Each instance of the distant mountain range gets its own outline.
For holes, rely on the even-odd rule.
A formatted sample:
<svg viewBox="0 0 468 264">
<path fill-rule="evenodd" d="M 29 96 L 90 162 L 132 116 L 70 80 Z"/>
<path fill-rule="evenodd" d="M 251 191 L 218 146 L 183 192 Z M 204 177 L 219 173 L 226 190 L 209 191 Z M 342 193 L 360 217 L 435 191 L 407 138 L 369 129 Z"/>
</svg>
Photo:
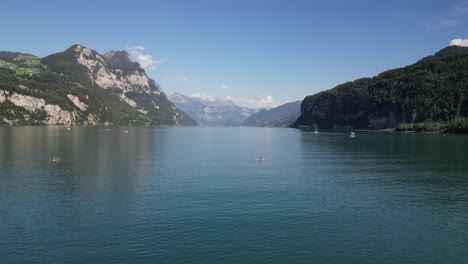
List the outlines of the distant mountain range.
<svg viewBox="0 0 468 264">
<path fill-rule="evenodd" d="M 135 125 L 196 125 L 195 121 L 178 109 L 169 101 L 159 85 L 147 76 L 143 68 L 136 62 L 132 62 L 127 51 L 112 51 L 102 55 L 91 49 L 80 45 L 74 45 L 65 51 L 41 58 L 32 55 L 13 52 L 0 52 L 0 124 L 20 125 L 56 124 L 75 125 L 79 124 L 96 125 L 102 124 Z"/>
<path fill-rule="evenodd" d="M 241 125 L 244 126 L 271 127 L 287 127 L 294 123 L 300 115 L 300 110 L 302 101 L 288 103 L 268 110 L 262 110 L 254 114 L 245 120 Z"/>
<path fill-rule="evenodd" d="M 312 127 L 316 125 L 323 128 L 342 127 L 353 127 L 357 129 L 372 129 L 395 128 L 399 130 L 434 131 L 444 130 L 453 132 L 468 133 L 468 47 L 451 46 L 441 50 L 434 55 L 424 58 L 412 65 L 402 68 L 386 71 L 372 78 L 365 78 L 339 85 L 332 89 L 308 96 L 304 100 L 301 107 L 301 114 L 295 123 L 294 127 Z"/>
<path fill-rule="evenodd" d="M 183 111 L 200 125 L 207 126 L 238 126 L 251 115 L 258 112 L 260 110 L 237 106 L 233 101 L 217 99 L 201 99 L 196 97 L 188 96 L 175 92 L 167 98 L 179 109 Z"/>
</svg>

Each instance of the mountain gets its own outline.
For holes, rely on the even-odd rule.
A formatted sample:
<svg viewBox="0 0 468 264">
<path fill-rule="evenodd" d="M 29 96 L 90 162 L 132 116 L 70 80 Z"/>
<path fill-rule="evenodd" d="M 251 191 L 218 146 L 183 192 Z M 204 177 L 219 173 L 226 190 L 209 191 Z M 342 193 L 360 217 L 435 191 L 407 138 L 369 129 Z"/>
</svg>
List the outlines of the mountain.
<svg viewBox="0 0 468 264">
<path fill-rule="evenodd" d="M 468 55 L 468 50 L 466 47 L 456 46 L 449 46 L 435 53 L 434 55 L 428 56 L 419 61 L 420 62 L 431 61 L 429 60 L 436 59 L 442 59 L 454 56 L 457 56 Z"/>
<path fill-rule="evenodd" d="M 131 125 L 196 125 L 195 121 L 179 110 L 169 101 L 159 85 L 153 80 L 149 78 L 137 62 L 132 62 L 127 51 L 112 51 L 102 55 L 91 49 L 78 45 L 74 45 L 63 52 L 53 54 L 41 59 L 33 55 L 10 52 L 0 52 L 0 124 L 64 124 L 68 125 L 81 124 L 97 125 L 102 124 Z"/>
<path fill-rule="evenodd" d="M 433 56 L 427 57 L 412 65 L 384 72 L 372 78 L 365 78 L 339 85 L 335 88 L 306 97 L 301 106 L 301 114 L 295 123 L 294 127 L 311 127 L 315 125 L 326 128 L 337 127 L 353 127 L 357 129 L 375 129 L 392 128 L 422 131 L 433 131 L 446 130 L 456 132 L 468 132 L 468 65 L 468 48 L 452 46 L 440 51 Z"/>
<path fill-rule="evenodd" d="M 205 99 L 194 97 L 193 97 L 194 99 L 207 106 L 222 107 L 237 107 L 237 105 L 231 100 L 222 100 L 218 98 L 212 99 Z"/>
<path fill-rule="evenodd" d="M 246 119 L 241 125 L 246 126 L 271 127 L 286 127 L 291 125 L 301 114 L 300 109 L 302 101 L 288 103 L 268 110 L 262 110 Z"/>
<path fill-rule="evenodd" d="M 237 106 L 233 101 L 217 99 L 202 99 L 195 97 L 191 97 L 178 93 L 174 93 L 168 97 L 170 101 L 180 109 L 186 113 L 200 125 L 209 126 L 235 126 L 239 125 L 247 118 L 259 110 Z"/>
</svg>

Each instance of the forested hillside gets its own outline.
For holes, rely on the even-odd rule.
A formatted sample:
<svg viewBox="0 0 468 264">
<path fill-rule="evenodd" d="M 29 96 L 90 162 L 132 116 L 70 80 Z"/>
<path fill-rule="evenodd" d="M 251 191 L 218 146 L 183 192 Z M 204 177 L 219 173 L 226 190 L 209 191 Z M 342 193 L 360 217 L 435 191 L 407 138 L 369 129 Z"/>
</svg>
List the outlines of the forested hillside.
<svg viewBox="0 0 468 264">
<path fill-rule="evenodd" d="M 452 46 L 440 51 L 433 56 L 427 57 L 412 65 L 402 68 L 386 71 L 372 78 L 365 78 L 339 85 L 332 89 L 305 98 L 301 107 L 301 115 L 294 124 L 295 127 L 311 127 L 315 125 L 325 128 L 338 127 L 353 127 L 357 129 L 373 129 L 394 128 L 401 130 L 434 131 L 446 130 L 454 132 L 467 132 L 468 102 L 468 48 Z"/>
</svg>

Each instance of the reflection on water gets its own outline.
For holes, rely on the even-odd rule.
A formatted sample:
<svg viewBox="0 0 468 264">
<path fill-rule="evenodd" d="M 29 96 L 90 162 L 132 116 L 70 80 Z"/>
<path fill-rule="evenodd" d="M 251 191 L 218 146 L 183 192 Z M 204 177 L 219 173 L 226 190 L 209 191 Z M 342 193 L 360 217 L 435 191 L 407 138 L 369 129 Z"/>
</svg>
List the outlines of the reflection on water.
<svg viewBox="0 0 468 264">
<path fill-rule="evenodd" d="M 0 222 L 4 228 L 0 228 L 0 253 L 8 263 L 146 263 L 151 262 L 176 263 L 306 263 L 312 261 L 318 263 L 460 263 L 468 258 L 468 174 L 467 161 L 468 137 L 434 134 L 358 132 L 356 139 L 350 139 L 347 134 L 330 131 L 315 133 L 293 129 L 253 128 L 221 128 L 73 127 L 70 131 L 63 127 L 0 127 Z M 50 161 L 53 156 L 59 156 L 62 160 L 55 164 Z M 255 161 L 258 155 L 267 158 L 262 162 Z"/>
<path fill-rule="evenodd" d="M 304 131 L 301 135 L 301 146 L 304 156 L 314 156 L 313 163 L 308 169 L 309 176 L 315 177 L 309 184 L 315 187 L 314 191 L 321 193 L 321 203 L 328 213 L 334 212 L 334 217 L 341 218 L 345 221 L 351 221 L 353 226 L 346 228 L 342 235 L 346 238 L 346 232 L 362 232 L 373 243 L 367 247 L 383 254 L 392 252 L 395 256 L 401 257 L 401 262 L 406 262 L 409 255 L 418 261 L 455 263 L 466 259 L 468 252 L 466 248 L 467 238 L 468 217 L 464 209 L 468 204 L 468 170 L 467 161 L 468 137 L 462 136 L 432 134 L 361 132 L 356 139 L 350 139 L 341 133 L 330 133 L 318 135 Z M 445 256 L 433 253 L 433 251 L 446 252 Z M 382 251 L 386 244 L 393 248 Z M 350 233 L 350 240 L 357 241 Z M 432 256 L 432 260 L 426 260 L 428 256 Z M 320 172 L 313 169 L 320 168 Z"/>
</svg>

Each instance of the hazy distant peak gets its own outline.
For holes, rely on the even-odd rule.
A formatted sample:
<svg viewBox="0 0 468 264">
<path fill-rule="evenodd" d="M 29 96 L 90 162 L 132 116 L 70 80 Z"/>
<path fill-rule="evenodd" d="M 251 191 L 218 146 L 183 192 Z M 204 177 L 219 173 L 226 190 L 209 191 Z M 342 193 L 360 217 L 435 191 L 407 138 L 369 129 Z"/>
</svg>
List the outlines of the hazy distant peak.
<svg viewBox="0 0 468 264">
<path fill-rule="evenodd" d="M 237 107 L 237 105 L 231 100 L 223 100 L 218 98 L 206 97 L 201 97 L 194 95 L 189 96 L 193 99 L 198 101 L 208 106 L 214 106 L 233 107 Z"/>
<path fill-rule="evenodd" d="M 264 109 L 260 110 L 258 113 L 254 114 L 245 120 L 242 124 L 244 126 L 255 126 L 278 127 L 284 127 L 288 126 L 294 122 L 300 115 L 300 110 L 302 101 L 297 101 L 284 104 L 280 106 L 266 110 Z"/>
<path fill-rule="evenodd" d="M 191 96 L 184 95 L 178 92 L 175 92 L 169 96 L 170 100 L 174 102 L 175 101 L 181 103 L 185 102 L 194 101 L 198 102 L 206 106 L 221 107 L 237 107 L 237 105 L 231 100 L 224 100 L 217 98 L 206 97 L 202 97 L 195 95 L 189 95 Z"/>
<path fill-rule="evenodd" d="M 258 110 L 238 106 L 231 100 L 224 100 L 198 94 L 187 96 L 177 92 L 175 92 L 167 98 L 180 109 L 186 113 L 201 125 L 222 126 L 238 125 L 244 121 L 248 117 L 257 112 Z"/>
<path fill-rule="evenodd" d="M 210 99 L 200 100 L 207 105 L 212 106 L 238 106 L 231 100 L 224 100 L 217 98 L 213 99 Z"/>
<path fill-rule="evenodd" d="M 187 96 L 182 94 L 178 92 L 175 92 L 171 94 L 171 96 L 178 97 L 187 97 Z"/>
<path fill-rule="evenodd" d="M 171 102 L 184 103 L 195 100 L 191 98 L 178 92 L 174 92 L 174 93 L 168 96 L 168 98 Z"/>
</svg>

